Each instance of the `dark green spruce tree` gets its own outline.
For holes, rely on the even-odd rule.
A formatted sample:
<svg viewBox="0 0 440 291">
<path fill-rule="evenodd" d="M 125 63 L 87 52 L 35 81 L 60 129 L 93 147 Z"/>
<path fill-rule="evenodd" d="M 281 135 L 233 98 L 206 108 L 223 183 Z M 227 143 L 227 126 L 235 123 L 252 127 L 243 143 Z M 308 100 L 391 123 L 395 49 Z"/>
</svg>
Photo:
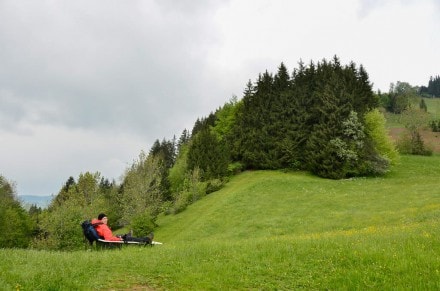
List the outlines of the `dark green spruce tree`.
<svg viewBox="0 0 440 291">
<path fill-rule="evenodd" d="M 308 138 L 304 151 L 305 163 L 311 172 L 323 177 L 334 178 L 340 178 L 344 176 L 344 160 L 337 156 L 337 146 L 331 142 L 342 135 L 342 128 L 341 119 L 346 119 L 352 109 L 352 105 L 349 101 L 350 97 L 344 90 L 344 85 L 341 78 L 342 70 L 338 62 L 332 64 L 324 60 L 317 64 L 316 73 L 314 73 L 316 80 L 312 95 L 313 105 L 309 110 L 314 118 L 313 126 Z"/>
<path fill-rule="evenodd" d="M 175 136 L 172 141 L 169 141 L 164 138 L 162 141 L 156 140 L 150 150 L 149 155 L 155 157 L 159 158 L 160 162 L 161 175 L 160 190 L 162 197 L 163 201 L 171 200 L 172 198 L 171 191 L 171 187 L 169 179 L 169 171 L 175 163 L 176 157 L 176 147 Z"/>
<path fill-rule="evenodd" d="M 187 160 L 187 165 L 189 170 L 193 170 L 198 167 L 202 172 L 202 180 L 205 181 L 224 177 L 227 173 L 227 169 L 229 161 L 229 152 L 226 143 L 220 141 L 218 137 L 209 128 L 205 128 L 197 133 L 192 139 L 190 143 Z"/>
</svg>

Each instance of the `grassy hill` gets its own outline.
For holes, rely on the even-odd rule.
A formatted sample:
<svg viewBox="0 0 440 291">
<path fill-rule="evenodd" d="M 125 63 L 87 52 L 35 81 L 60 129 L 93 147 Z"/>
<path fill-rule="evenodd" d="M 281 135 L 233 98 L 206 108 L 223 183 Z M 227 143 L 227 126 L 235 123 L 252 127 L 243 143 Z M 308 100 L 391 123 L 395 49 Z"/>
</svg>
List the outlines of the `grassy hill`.
<svg viewBox="0 0 440 291">
<path fill-rule="evenodd" d="M 440 119 L 440 98 L 423 98 L 427 106 L 428 112 L 432 115 L 434 119 Z"/>
<path fill-rule="evenodd" d="M 129 290 L 134 289 L 199 290 L 238 289 L 396 289 L 438 290 L 440 286 L 440 155 L 430 157 L 404 156 L 386 177 L 349 179 L 336 181 L 318 178 L 301 172 L 256 171 L 243 173 L 233 178 L 222 190 L 209 195 L 179 214 L 160 217 L 155 239 L 165 244 L 151 248 L 126 247 L 122 250 L 94 252 L 50 252 L 26 250 L 0 250 L 0 289 L 46 290 L 75 289 Z"/>
</svg>

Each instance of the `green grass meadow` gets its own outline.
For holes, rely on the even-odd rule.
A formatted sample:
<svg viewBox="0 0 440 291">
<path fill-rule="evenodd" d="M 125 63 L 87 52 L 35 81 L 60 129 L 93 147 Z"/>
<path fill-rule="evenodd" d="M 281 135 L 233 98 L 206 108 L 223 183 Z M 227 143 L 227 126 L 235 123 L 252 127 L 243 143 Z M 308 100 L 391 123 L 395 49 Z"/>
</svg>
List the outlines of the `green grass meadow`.
<svg viewBox="0 0 440 291">
<path fill-rule="evenodd" d="M 361 290 L 440 290 L 440 154 L 429 157 L 404 156 L 386 177 L 339 180 L 327 180 L 301 172 L 261 171 L 245 172 L 235 177 L 221 190 L 205 197 L 180 214 L 160 217 L 155 239 L 164 244 L 152 247 L 126 247 L 121 250 L 60 252 L 0 249 L 0 290 L 197 290 L 296 290 L 300 289 Z"/>
<path fill-rule="evenodd" d="M 440 119 L 440 98 L 423 98 L 427 107 L 427 111 L 430 115 L 430 120 L 436 120 Z M 387 128 L 398 128 L 403 127 L 402 120 L 402 118 L 400 114 L 395 114 L 387 112 L 385 113 L 386 119 L 386 124 Z M 418 108 L 419 104 L 418 103 L 414 104 L 415 108 Z"/>
<path fill-rule="evenodd" d="M 440 119 L 440 98 L 423 98 L 427 106 L 428 112 L 433 115 L 433 119 Z"/>
</svg>

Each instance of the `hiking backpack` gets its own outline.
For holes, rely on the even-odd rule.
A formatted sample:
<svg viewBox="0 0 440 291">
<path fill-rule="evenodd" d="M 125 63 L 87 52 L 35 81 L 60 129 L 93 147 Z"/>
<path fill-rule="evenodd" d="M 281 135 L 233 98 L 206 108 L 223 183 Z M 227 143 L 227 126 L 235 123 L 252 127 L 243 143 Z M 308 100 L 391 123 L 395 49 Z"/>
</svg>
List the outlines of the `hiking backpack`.
<svg viewBox="0 0 440 291">
<path fill-rule="evenodd" d="M 100 238 L 93 224 L 88 219 L 81 224 L 83 231 L 84 236 L 86 237 L 90 244 L 93 244 L 93 242 L 99 239 L 101 239 Z"/>
</svg>

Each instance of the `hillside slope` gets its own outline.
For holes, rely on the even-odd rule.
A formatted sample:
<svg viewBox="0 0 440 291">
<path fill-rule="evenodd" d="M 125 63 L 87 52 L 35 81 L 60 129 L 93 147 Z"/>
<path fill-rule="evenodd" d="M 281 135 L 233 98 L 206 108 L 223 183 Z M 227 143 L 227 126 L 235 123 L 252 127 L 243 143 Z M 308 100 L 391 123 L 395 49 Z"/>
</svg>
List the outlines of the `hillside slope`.
<svg viewBox="0 0 440 291">
<path fill-rule="evenodd" d="M 404 156 L 386 177 L 349 179 L 336 181 L 318 178 L 299 172 L 288 173 L 269 171 L 246 172 L 232 178 L 225 188 L 202 199 L 180 214 L 160 217 L 155 239 L 163 244 L 152 248 L 124 247 L 119 251 L 86 252 L 82 250 L 73 252 L 50 252 L 31 250 L 0 250 L 0 289 L 49 290 L 289 290 L 440 290 L 440 186 L 440 154 L 432 157 Z"/>
<path fill-rule="evenodd" d="M 416 157 L 404 156 L 401 163 L 395 167 L 386 177 L 337 180 L 322 179 L 300 172 L 289 173 L 270 171 L 245 172 L 235 177 L 220 191 L 213 193 L 191 206 L 184 213 L 162 217 L 159 221 L 160 228 L 158 230 L 162 240 L 169 241 L 232 240 L 266 238 L 277 236 L 311 236 L 317 233 L 331 233 L 345 231 L 359 231 L 371 227 L 401 227 L 403 223 L 419 222 L 421 216 L 425 218 L 439 216 L 440 208 L 440 190 L 438 179 L 440 175 L 440 155 L 432 157 Z"/>
</svg>

